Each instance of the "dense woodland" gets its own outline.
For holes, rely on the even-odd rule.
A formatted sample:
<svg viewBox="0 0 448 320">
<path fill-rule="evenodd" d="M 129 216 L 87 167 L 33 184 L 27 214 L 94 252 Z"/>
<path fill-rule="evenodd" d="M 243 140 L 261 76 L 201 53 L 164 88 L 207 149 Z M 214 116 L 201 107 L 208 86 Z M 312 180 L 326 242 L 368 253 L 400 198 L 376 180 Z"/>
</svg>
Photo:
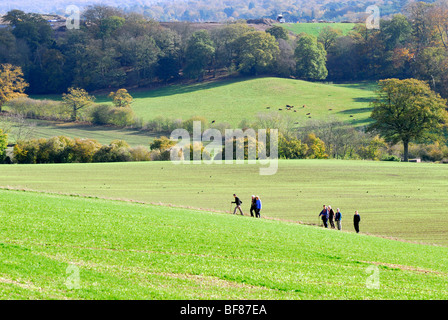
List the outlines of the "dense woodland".
<svg viewBox="0 0 448 320">
<path fill-rule="evenodd" d="M 197 30 L 187 23 L 174 24 L 171 28 L 163 27 L 156 21 L 147 19 L 142 15 L 104 6 L 92 6 L 83 12 L 83 23 L 80 29 L 55 32 L 47 21 L 39 15 L 15 10 L 10 11 L 2 20 L 9 22 L 9 27 L 0 29 L 0 63 L 8 63 L 22 68 L 29 86 L 27 93 L 62 93 L 72 86 L 83 88 L 88 91 L 124 87 L 145 87 L 177 80 L 181 78 L 201 79 L 218 75 L 261 75 L 266 74 L 310 80 L 343 81 L 377 80 L 391 77 L 402 78 L 412 77 L 430 82 L 431 87 L 445 98 L 448 94 L 448 5 L 444 1 L 433 4 L 419 2 L 407 7 L 405 14 L 398 14 L 387 20 L 382 20 L 380 30 L 369 30 L 361 23 L 346 36 L 331 27 L 323 29 L 317 39 L 309 35 L 290 35 L 279 24 L 265 31 L 257 31 L 241 21 L 224 24 L 208 30 Z"/>
</svg>

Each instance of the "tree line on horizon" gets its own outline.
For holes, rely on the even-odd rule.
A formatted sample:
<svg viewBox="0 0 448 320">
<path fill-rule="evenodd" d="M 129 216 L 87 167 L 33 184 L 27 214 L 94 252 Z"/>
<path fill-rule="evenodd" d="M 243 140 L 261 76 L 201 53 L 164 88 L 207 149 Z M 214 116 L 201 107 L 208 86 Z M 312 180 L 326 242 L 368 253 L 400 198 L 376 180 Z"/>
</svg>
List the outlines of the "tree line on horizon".
<svg viewBox="0 0 448 320">
<path fill-rule="evenodd" d="M 305 22 L 317 19 L 336 21 L 357 21 L 363 16 L 368 5 L 373 3 L 369 0 L 360 0 L 356 1 L 346 0 L 278 0 L 273 1 L 261 0 L 144 0 L 101 0 L 102 4 L 123 9 L 126 12 L 135 12 L 159 21 L 182 21 L 197 22 L 212 21 L 219 22 L 238 19 L 244 19 L 267 18 L 276 19 L 278 14 L 282 14 L 287 22 Z M 86 0 L 67 0 L 41 1 L 22 0 L 15 6 L 24 11 L 65 15 L 65 8 L 69 5 L 74 5 L 83 8 L 95 2 Z M 378 0 L 374 3 L 381 7 L 382 14 L 386 16 L 400 12 L 411 1 L 407 0 L 394 1 Z M 0 3 L 0 12 L 6 12 L 11 10 L 11 3 Z"/>
</svg>

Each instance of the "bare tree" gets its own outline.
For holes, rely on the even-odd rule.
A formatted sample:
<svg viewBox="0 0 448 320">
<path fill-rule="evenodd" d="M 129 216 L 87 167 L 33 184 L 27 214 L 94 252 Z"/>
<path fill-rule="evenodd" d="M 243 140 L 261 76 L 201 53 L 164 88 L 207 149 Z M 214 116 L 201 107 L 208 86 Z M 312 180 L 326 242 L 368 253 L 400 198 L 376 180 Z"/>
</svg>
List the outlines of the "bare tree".
<svg viewBox="0 0 448 320">
<path fill-rule="evenodd" d="M 26 119 L 23 114 L 9 114 L 4 116 L 0 117 L 0 128 L 6 133 L 10 136 L 12 141 L 26 140 L 30 139 L 34 136 L 36 127 L 36 123 Z"/>
</svg>

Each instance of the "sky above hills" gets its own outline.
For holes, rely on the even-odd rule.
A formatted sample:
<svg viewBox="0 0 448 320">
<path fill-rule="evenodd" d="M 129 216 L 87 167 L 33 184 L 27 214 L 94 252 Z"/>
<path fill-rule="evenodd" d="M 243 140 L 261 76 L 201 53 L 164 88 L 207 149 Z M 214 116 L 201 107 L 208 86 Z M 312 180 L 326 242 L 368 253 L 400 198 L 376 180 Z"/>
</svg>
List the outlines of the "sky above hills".
<svg viewBox="0 0 448 320">
<path fill-rule="evenodd" d="M 5 13 L 12 9 L 17 9 L 28 12 L 47 13 L 63 13 L 69 5 L 75 5 L 80 7 L 81 9 L 89 5 L 98 4 L 108 5 L 116 7 L 128 8 L 132 6 L 148 6 L 158 2 L 169 2 L 174 0 L 0 0 L 0 13 Z"/>
</svg>

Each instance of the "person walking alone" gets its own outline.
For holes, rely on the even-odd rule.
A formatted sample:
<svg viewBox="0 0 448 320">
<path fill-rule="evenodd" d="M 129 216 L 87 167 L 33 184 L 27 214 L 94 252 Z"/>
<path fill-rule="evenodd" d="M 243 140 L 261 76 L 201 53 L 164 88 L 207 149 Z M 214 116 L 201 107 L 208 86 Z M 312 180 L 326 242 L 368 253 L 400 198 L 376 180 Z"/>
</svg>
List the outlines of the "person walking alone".
<svg viewBox="0 0 448 320">
<path fill-rule="evenodd" d="M 360 216 L 358 212 L 359 211 L 355 211 L 354 220 L 354 226 L 356 233 L 359 233 L 359 223 L 361 220 Z"/>
<path fill-rule="evenodd" d="M 328 206 L 328 218 L 330 225 L 332 229 L 335 229 L 334 219 L 335 215 L 334 210 L 330 207 L 332 206 Z"/>
<path fill-rule="evenodd" d="M 328 210 L 326 206 L 327 205 L 323 205 L 323 210 L 320 212 L 319 217 L 321 217 L 323 223 L 325 228 L 328 228 L 327 222 L 328 220 Z"/>
<path fill-rule="evenodd" d="M 341 224 L 342 215 L 339 208 L 337 208 L 337 210 L 335 214 L 335 220 L 337 225 L 337 229 L 340 230 L 342 229 Z"/>
<path fill-rule="evenodd" d="M 261 200 L 257 195 L 256 197 L 256 207 L 255 211 L 256 215 L 256 218 L 261 218 L 260 214 L 261 208 L 262 210 L 262 205 Z"/>
<path fill-rule="evenodd" d="M 233 194 L 235 201 L 230 203 L 235 203 L 236 205 L 235 209 L 234 210 L 233 214 L 237 214 L 236 213 L 237 208 L 240 212 L 242 216 L 243 214 L 243 213 L 241 209 L 241 207 L 242 201 L 235 195 L 237 194 Z"/>
</svg>

